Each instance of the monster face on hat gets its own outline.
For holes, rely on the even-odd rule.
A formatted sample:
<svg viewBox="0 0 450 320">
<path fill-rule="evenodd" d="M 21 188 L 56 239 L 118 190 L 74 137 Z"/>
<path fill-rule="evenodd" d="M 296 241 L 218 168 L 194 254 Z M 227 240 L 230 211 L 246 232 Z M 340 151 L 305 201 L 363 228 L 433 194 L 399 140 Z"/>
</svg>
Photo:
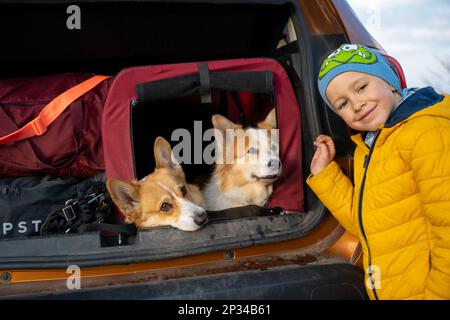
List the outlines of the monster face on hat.
<svg viewBox="0 0 450 320">
<path fill-rule="evenodd" d="M 353 44 L 343 44 L 336 50 L 323 60 L 318 77 L 318 83 L 320 94 L 330 108 L 334 110 L 331 105 L 326 96 L 326 89 L 333 78 L 340 74 L 348 71 L 352 71 L 364 73 L 379 77 L 393 86 L 401 96 L 402 95 L 402 91 L 399 79 L 387 60 L 379 53 L 361 45 Z"/>
</svg>

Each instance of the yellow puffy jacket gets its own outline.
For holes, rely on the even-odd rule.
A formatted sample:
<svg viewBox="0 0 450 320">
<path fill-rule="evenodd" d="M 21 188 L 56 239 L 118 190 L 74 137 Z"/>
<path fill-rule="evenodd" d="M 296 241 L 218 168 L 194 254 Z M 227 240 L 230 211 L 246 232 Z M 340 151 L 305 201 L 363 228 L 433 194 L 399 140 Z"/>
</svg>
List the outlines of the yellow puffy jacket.
<svg viewBox="0 0 450 320">
<path fill-rule="evenodd" d="M 330 211 L 346 229 L 359 237 L 362 246 L 367 291 L 371 299 L 450 299 L 450 96 L 439 96 L 430 86 L 419 90 L 400 104 L 385 124 L 380 127 L 375 141 L 370 150 L 365 144 L 360 134 L 351 137 L 356 144 L 354 159 L 354 184 L 347 178 L 336 163 L 332 162 L 320 173 L 307 179 L 308 185 Z"/>
</svg>

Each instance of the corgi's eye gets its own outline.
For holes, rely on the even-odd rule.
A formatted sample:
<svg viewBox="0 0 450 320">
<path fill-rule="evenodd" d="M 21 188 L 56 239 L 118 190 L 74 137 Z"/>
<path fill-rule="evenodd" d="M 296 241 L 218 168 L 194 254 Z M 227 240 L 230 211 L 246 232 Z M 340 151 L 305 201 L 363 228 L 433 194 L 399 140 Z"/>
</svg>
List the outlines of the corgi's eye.
<svg viewBox="0 0 450 320">
<path fill-rule="evenodd" d="M 172 205 L 166 202 L 165 202 L 161 205 L 160 210 L 160 211 L 164 211 L 166 212 L 171 210 L 172 209 Z"/>
<path fill-rule="evenodd" d="M 180 188 L 179 186 L 179 189 L 183 197 L 186 196 L 187 192 L 187 190 L 185 186 L 181 186 Z"/>
<path fill-rule="evenodd" d="M 251 154 L 256 154 L 257 153 L 257 149 L 253 147 L 252 147 L 248 149 L 248 153 Z"/>
</svg>

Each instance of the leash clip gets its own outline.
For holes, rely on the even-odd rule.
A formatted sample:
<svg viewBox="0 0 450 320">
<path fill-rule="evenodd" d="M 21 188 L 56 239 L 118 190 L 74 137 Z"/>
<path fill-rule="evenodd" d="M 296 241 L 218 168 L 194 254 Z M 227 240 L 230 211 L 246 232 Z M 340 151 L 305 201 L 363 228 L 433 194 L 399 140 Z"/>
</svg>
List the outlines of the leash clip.
<svg viewBox="0 0 450 320">
<path fill-rule="evenodd" d="M 75 219 L 76 218 L 76 214 L 73 208 L 73 207 L 78 201 L 74 199 L 70 199 L 65 202 L 66 207 L 63 208 L 62 211 L 67 222 L 69 222 Z"/>
</svg>

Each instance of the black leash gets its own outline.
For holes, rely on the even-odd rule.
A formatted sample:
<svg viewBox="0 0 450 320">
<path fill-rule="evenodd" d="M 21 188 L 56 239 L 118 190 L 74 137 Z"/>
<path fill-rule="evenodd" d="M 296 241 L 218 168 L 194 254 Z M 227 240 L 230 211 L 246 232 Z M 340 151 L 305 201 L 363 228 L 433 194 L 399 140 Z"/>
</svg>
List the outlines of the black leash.
<svg viewBox="0 0 450 320">
<path fill-rule="evenodd" d="M 104 188 L 104 184 L 99 187 L 91 187 L 85 196 L 79 198 L 66 201 L 66 206 L 49 214 L 43 224 L 40 231 L 41 235 L 68 233 L 77 233 L 99 231 L 108 232 L 116 234 L 133 235 L 137 233 L 136 225 L 115 221 L 112 206 L 112 202 L 108 193 Z M 247 217 L 270 216 L 277 216 L 282 215 L 286 212 L 280 207 L 270 208 L 262 207 L 254 205 L 238 207 L 217 211 L 207 211 L 209 221 L 217 221 L 243 218 Z"/>
<path fill-rule="evenodd" d="M 238 207 L 217 211 L 207 211 L 208 216 L 209 220 L 214 221 L 220 220 L 235 219 L 246 217 L 269 216 L 275 216 L 282 215 L 285 213 L 283 209 L 278 207 L 273 208 L 269 208 L 252 205 Z"/>
<path fill-rule="evenodd" d="M 137 229 L 135 225 L 121 222 L 117 222 L 116 224 L 102 223 L 97 223 L 87 224 L 81 225 L 78 229 L 79 232 L 86 232 L 101 231 L 115 233 L 119 234 L 134 235 L 137 233 Z"/>
<path fill-rule="evenodd" d="M 82 197 L 66 201 L 64 208 L 55 211 L 49 214 L 43 223 L 40 232 L 41 235 L 68 233 L 76 233 L 92 231 L 102 231 L 114 233 L 121 233 L 129 235 L 135 235 L 137 230 L 134 224 L 128 224 L 115 221 L 112 206 L 112 202 L 109 196 L 103 185 L 89 188 L 87 194 Z"/>
</svg>

